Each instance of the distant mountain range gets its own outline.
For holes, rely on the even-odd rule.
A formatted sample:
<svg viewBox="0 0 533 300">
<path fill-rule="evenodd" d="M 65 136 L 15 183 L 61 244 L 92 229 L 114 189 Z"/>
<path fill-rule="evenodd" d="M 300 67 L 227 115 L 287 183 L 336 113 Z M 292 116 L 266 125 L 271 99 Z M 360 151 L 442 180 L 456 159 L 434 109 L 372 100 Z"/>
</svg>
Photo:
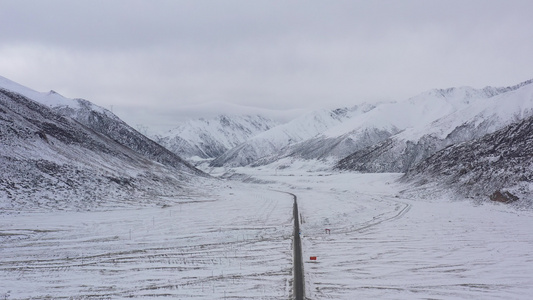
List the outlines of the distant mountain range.
<svg viewBox="0 0 533 300">
<path fill-rule="evenodd" d="M 283 159 L 302 160 L 315 160 L 335 162 L 338 169 L 366 172 L 406 172 L 409 168 L 435 152 L 451 144 L 470 140 L 495 131 L 511 123 L 529 116 L 533 108 L 530 98 L 531 80 L 512 87 L 475 89 L 468 87 L 432 90 L 406 100 L 388 103 L 368 104 L 333 110 L 321 110 L 313 112 L 288 122 L 240 139 L 241 143 L 221 154 L 213 155 L 212 167 L 233 167 L 266 165 Z M 209 142 L 213 135 L 196 143 L 208 148 L 217 146 Z M 185 127 L 192 126 L 187 132 L 194 132 L 195 123 L 189 123 Z M 233 119 L 232 117 L 224 116 L 219 118 Z"/>
<path fill-rule="evenodd" d="M 190 120 L 183 124 L 161 135 L 154 137 L 155 140 L 168 149 L 185 158 L 192 159 L 196 158 L 207 159 L 213 159 L 219 157 L 225 152 L 237 146 L 251 138 L 278 125 L 274 120 L 258 115 L 246 115 L 242 116 L 236 115 L 221 115 L 215 118 Z"/>
<path fill-rule="evenodd" d="M 348 120 L 364 113 L 374 108 L 374 106 L 367 105 L 332 110 L 321 110 L 310 113 L 295 119 L 287 123 L 277 126 L 255 136 L 213 160 L 211 167 L 236 167 L 250 165 L 254 166 L 267 164 L 287 156 L 301 156 L 305 159 L 313 159 L 318 158 L 331 151 L 341 145 L 341 141 L 333 140 L 340 137 L 340 135 L 328 140 L 329 137 L 322 135 L 328 130 L 336 127 L 344 123 Z M 323 150 L 322 146 L 331 149 Z M 341 139 L 347 139 L 347 137 L 341 137 Z"/>
</svg>

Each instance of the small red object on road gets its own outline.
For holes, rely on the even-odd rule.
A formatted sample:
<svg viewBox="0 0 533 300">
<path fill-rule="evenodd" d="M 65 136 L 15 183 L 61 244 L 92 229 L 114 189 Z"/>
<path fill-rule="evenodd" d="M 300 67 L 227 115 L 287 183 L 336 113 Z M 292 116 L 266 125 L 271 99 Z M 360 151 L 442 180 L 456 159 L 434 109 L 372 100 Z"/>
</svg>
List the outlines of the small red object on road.
<svg viewBox="0 0 533 300">
<path fill-rule="evenodd" d="M 317 260 L 317 257 L 316 256 L 312 256 L 311 255 L 310 260 Z"/>
</svg>

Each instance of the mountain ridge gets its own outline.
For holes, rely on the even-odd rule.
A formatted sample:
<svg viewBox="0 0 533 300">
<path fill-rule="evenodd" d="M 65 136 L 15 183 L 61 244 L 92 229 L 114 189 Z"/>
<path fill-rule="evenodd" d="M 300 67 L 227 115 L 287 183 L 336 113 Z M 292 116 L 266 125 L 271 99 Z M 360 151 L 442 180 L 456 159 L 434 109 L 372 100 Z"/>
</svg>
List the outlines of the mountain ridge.
<svg viewBox="0 0 533 300">
<path fill-rule="evenodd" d="M 0 77 L 0 87 L 2 88 L 24 96 L 32 100 L 42 104 L 61 114 L 72 118 L 99 133 L 104 135 L 125 146 L 132 149 L 147 158 L 172 167 L 198 175 L 202 175 L 202 172 L 180 157 L 140 133 L 111 112 L 86 100 L 78 98 L 72 99 L 66 98 L 52 90 L 47 93 L 38 92 L 14 82 L 4 77 Z"/>
<path fill-rule="evenodd" d="M 449 145 L 474 139 L 493 132 L 521 119 L 529 117 L 533 112 L 533 79 L 509 88 L 500 89 L 501 93 L 492 93 L 484 94 L 488 98 L 480 98 L 470 97 L 468 105 L 419 128 L 409 128 L 379 143 L 353 153 L 338 162 L 335 168 L 343 170 L 351 170 L 363 172 L 406 172 L 409 168 L 435 152 Z"/>
<path fill-rule="evenodd" d="M 3 213 L 15 213 L 21 210 L 87 210 L 100 209 L 110 206 L 122 206 L 127 203 L 135 203 L 139 205 L 154 205 L 165 202 L 168 196 L 186 196 L 196 194 L 193 182 L 208 180 L 207 175 L 185 163 L 180 165 L 164 164 L 148 157 L 137 149 L 133 149 L 107 135 L 87 126 L 52 107 L 46 106 L 23 95 L 4 88 L 0 88 L 0 176 L 0 205 Z"/>
<path fill-rule="evenodd" d="M 316 111 L 269 130 L 230 150 L 212 161 L 210 167 L 231 167 L 267 165 L 281 159 L 290 158 L 306 160 L 341 161 L 340 169 L 349 169 L 346 158 L 359 151 L 368 151 L 381 143 L 394 144 L 389 139 L 395 140 L 396 136 L 424 130 L 445 117 L 474 106 L 479 102 L 515 91 L 531 84 L 533 80 L 529 80 L 514 86 L 502 88 L 487 87 L 480 89 L 465 87 L 442 89 L 433 89 L 404 100 L 363 106 L 359 109 L 338 109 L 337 114 L 332 110 Z M 380 167 L 367 167 L 368 170 L 382 172 L 404 172 L 414 163 L 427 156 L 410 153 L 405 154 L 413 158 L 393 168 L 388 168 L 385 163 Z M 425 151 L 429 154 L 443 147 L 426 140 Z M 357 171 L 365 171 L 365 168 L 358 168 Z M 389 153 L 391 161 L 395 155 Z M 410 144 L 403 148 L 413 148 Z M 380 145 L 382 151 L 387 147 Z M 376 158 L 365 154 L 364 157 Z"/>
<path fill-rule="evenodd" d="M 331 110 L 325 109 L 314 111 L 306 114 L 293 120 L 270 129 L 253 137 L 244 143 L 234 148 L 229 150 L 211 162 L 210 167 L 234 167 L 245 166 L 255 162 L 264 161 L 268 161 L 269 157 L 282 157 L 288 155 L 290 151 L 290 147 L 315 137 L 329 129 L 362 112 L 373 109 L 374 106 L 364 105 L 347 108 L 343 108 Z"/>
<path fill-rule="evenodd" d="M 161 135 L 155 137 L 156 141 L 175 153 L 189 159 L 196 157 L 203 159 L 213 159 L 221 155 L 226 151 L 246 141 L 250 138 L 277 125 L 277 122 L 261 115 L 218 115 L 217 117 L 206 119 L 202 118 L 198 119 L 190 120 L 179 126 Z"/>
</svg>

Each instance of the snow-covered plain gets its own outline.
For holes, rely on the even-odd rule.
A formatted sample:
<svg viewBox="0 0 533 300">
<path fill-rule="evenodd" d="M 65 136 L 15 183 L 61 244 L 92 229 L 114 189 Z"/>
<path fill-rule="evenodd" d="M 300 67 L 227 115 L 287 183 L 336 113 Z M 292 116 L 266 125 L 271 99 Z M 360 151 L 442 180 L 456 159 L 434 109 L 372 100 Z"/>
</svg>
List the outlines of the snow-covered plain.
<svg viewBox="0 0 533 300">
<path fill-rule="evenodd" d="M 310 299 L 531 299 L 533 292 L 533 211 L 518 211 L 501 204 L 487 204 L 477 207 L 470 201 L 462 199 L 403 199 L 401 191 L 407 187 L 394 182 L 401 174 L 314 173 L 277 170 L 277 171 L 241 169 L 243 173 L 267 181 L 276 181 L 269 185 L 281 189 L 288 189 L 298 197 L 301 220 L 306 296 Z M 310 256 L 318 256 L 316 261 L 309 260 Z"/>
<path fill-rule="evenodd" d="M 291 292 L 292 272 L 292 197 L 282 193 L 236 186 L 232 188 L 218 185 L 207 189 L 218 191 L 213 198 L 174 200 L 174 204 L 163 207 L 134 207 L 95 212 L 32 212 L 0 215 L 0 299 L 96 299 L 119 298 L 232 299 L 286 299 Z"/>
<path fill-rule="evenodd" d="M 206 185 L 204 190 L 213 197 L 177 199 L 164 207 L 134 207 L 95 212 L 27 212 L 0 215 L 0 296 L 8 299 L 51 298 L 95 299 L 128 297 L 193 299 L 292 299 L 292 197 L 276 191 L 287 191 L 297 195 L 300 209 L 306 295 L 307 299 L 530 299 L 533 294 L 533 211 L 517 211 L 502 204 L 486 204 L 477 206 L 465 199 L 405 199 L 401 191 L 407 187 L 395 182 L 402 174 L 369 174 L 314 172 L 293 169 L 239 168 L 240 178 L 263 183 L 253 184 L 229 182 Z M 318 256 L 316 261 L 309 260 L 309 256 Z"/>
</svg>

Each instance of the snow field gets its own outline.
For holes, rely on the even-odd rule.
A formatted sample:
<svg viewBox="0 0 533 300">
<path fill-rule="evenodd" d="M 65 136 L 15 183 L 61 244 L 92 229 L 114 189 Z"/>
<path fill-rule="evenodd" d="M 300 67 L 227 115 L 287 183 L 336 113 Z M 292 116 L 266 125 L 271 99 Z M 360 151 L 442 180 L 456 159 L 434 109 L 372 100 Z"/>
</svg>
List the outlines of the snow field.
<svg viewBox="0 0 533 300">
<path fill-rule="evenodd" d="M 420 200 L 404 199 L 398 196 L 404 187 L 394 182 L 401 174 L 323 174 L 288 171 L 292 176 L 277 175 L 279 184 L 297 195 L 301 217 L 301 225 L 306 295 L 310 299 L 530 299 L 533 294 L 533 215 L 532 211 L 521 211 L 498 204 L 475 206 L 469 201 L 453 201 L 449 199 Z M 275 176 L 255 174 L 259 179 L 274 180 Z M 310 256 L 317 256 L 317 261 L 310 260 Z M 331 230 L 330 235 L 325 232 L 326 228 Z"/>
<path fill-rule="evenodd" d="M 18 215 L 0 215 L 0 297 L 8 299 L 42 299 L 48 297 L 55 299 L 67 298 L 78 299 L 134 298 L 221 299 L 287 299 L 291 293 L 292 271 L 292 197 L 274 191 L 260 191 L 243 188 L 218 188 L 215 198 L 196 201 L 187 201 L 163 208 L 149 208 L 113 209 L 101 212 L 22 213 Z"/>
<path fill-rule="evenodd" d="M 292 292 L 292 196 L 272 190 L 288 191 L 297 194 L 301 219 L 306 297 L 310 299 L 529 299 L 533 292 L 533 237 L 530 233 L 533 223 L 533 212 L 521 211 L 498 204 L 475 206 L 470 202 L 446 199 L 418 200 L 400 198 L 402 185 L 395 182 L 402 174 L 368 174 L 312 172 L 290 169 L 243 169 L 237 171 L 268 184 L 254 185 L 235 184 L 230 187 L 205 187 L 206 192 L 213 190 L 214 198 L 174 200 L 174 204 L 163 207 L 136 207 L 95 212 L 26 212 L 0 215 L 0 297 L 11 299 L 71 298 L 76 299 L 134 298 L 221 299 L 289 299 Z M 309 256 L 317 256 L 317 261 L 310 261 Z"/>
<path fill-rule="evenodd" d="M 533 290 L 533 239 L 529 233 L 533 215 L 519 216 L 512 213 L 498 211 L 491 207 L 473 207 L 468 203 L 420 203 L 403 199 L 398 202 L 393 198 L 375 199 L 363 196 L 358 198 L 378 207 L 375 219 L 368 220 L 370 209 L 357 211 L 358 205 L 352 210 L 338 198 L 331 198 L 330 202 L 337 203 L 338 211 L 326 215 L 331 223 L 332 215 L 337 214 L 343 225 L 324 223 L 324 214 L 319 210 L 309 210 L 310 198 L 303 197 L 301 202 L 312 217 L 307 217 L 302 227 L 307 229 L 303 240 L 306 257 L 319 256 L 316 262 L 307 260 L 305 268 L 309 283 L 309 297 L 313 299 L 350 299 L 354 297 L 366 299 L 529 299 Z M 331 234 L 320 232 L 317 227 L 332 227 Z M 346 211 L 352 216 L 352 220 L 342 219 Z M 379 207 L 388 203 L 389 207 Z"/>
</svg>

